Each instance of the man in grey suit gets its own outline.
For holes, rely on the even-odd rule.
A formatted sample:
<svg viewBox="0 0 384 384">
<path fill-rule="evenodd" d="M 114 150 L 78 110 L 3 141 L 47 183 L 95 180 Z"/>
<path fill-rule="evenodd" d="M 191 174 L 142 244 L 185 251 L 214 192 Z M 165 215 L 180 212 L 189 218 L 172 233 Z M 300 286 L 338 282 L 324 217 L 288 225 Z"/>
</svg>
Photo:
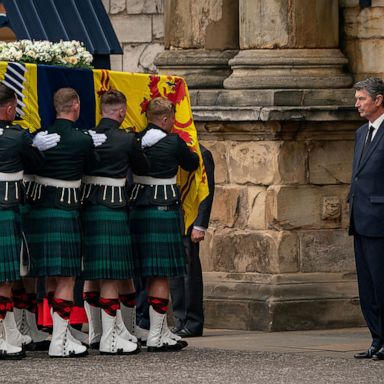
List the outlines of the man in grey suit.
<svg viewBox="0 0 384 384">
<path fill-rule="evenodd" d="M 193 224 L 187 232 L 187 236 L 184 237 L 184 245 L 186 250 L 187 262 L 187 268 L 186 275 L 171 279 L 171 292 L 173 312 L 175 317 L 175 326 L 172 331 L 182 337 L 190 337 L 201 336 L 203 332 L 204 317 L 203 308 L 203 285 L 202 270 L 199 255 L 199 244 L 205 237 L 205 233 L 208 227 L 214 194 L 214 162 L 211 152 L 200 143 L 200 148 L 206 172 L 209 190 L 209 194 L 205 200 L 199 206 L 198 216 Z"/>
<path fill-rule="evenodd" d="M 376 360 L 384 360 L 384 206 L 384 81 L 377 78 L 369 78 L 355 84 L 356 107 L 361 117 L 365 118 L 369 121 L 359 128 L 356 133 L 351 187 L 349 196 L 350 214 L 350 234 L 354 236 L 354 247 L 361 309 L 372 337 L 372 342 L 367 351 L 357 353 L 354 357 L 360 359 L 372 358 Z"/>
</svg>

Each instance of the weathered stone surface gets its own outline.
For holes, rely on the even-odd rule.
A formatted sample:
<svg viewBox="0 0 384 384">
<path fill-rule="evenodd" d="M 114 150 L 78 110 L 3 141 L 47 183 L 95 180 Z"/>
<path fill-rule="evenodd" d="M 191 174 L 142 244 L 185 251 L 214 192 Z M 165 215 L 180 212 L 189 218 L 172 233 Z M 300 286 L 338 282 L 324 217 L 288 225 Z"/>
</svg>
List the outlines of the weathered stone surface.
<svg viewBox="0 0 384 384">
<path fill-rule="evenodd" d="M 137 45 L 129 44 L 125 45 L 124 46 L 123 67 L 123 71 L 128 72 L 140 72 L 140 58 L 143 52 L 147 46 L 146 44 L 141 44 Z"/>
<path fill-rule="evenodd" d="M 359 78 L 363 77 L 374 76 L 380 77 L 384 72 L 384 70 L 378 57 L 383 57 L 384 53 L 384 39 L 375 39 L 367 39 L 347 40 L 345 46 L 345 52 L 350 61 L 350 67 L 353 73 L 356 73 Z"/>
<path fill-rule="evenodd" d="M 139 63 L 140 72 L 151 73 L 157 73 L 157 69 L 155 65 L 154 64 L 154 60 L 156 56 L 164 50 L 164 46 L 162 44 L 154 43 L 152 44 L 148 44 L 145 48 L 140 56 Z"/>
<path fill-rule="evenodd" d="M 110 0 L 110 14 L 112 15 L 117 14 L 123 12 L 126 8 L 126 1 L 124 0 Z"/>
<path fill-rule="evenodd" d="M 151 16 L 141 15 L 134 15 L 123 16 L 117 15 L 119 16 L 112 16 L 111 21 L 117 36 L 120 43 L 135 43 L 152 42 L 152 23 Z"/>
<path fill-rule="evenodd" d="M 260 142 L 240 143 L 232 142 L 229 148 L 229 173 L 231 182 L 241 184 L 249 183 L 265 185 L 269 185 L 275 183 L 279 184 L 290 183 L 300 183 L 304 182 L 305 176 L 305 162 L 306 156 L 304 143 L 271 141 L 258 141 Z"/>
<path fill-rule="evenodd" d="M 195 48 L 216 49 L 221 50 L 238 48 L 238 0 L 211 0 L 191 2 L 188 0 L 167 0 L 165 17 L 165 27 L 166 31 L 165 44 L 167 48 L 175 47 L 178 48 Z"/>
<path fill-rule="evenodd" d="M 228 60 L 238 52 L 230 50 L 223 51 L 199 49 L 185 49 L 183 50 L 167 50 L 156 58 L 155 64 L 159 69 L 161 73 L 171 73 L 185 78 L 189 88 L 222 88 L 224 79 L 230 75 L 230 69 L 228 65 Z"/>
<path fill-rule="evenodd" d="M 309 178 L 311 184 L 332 184 L 349 183 L 351 177 L 352 163 L 354 147 L 354 141 L 320 141 L 318 142 L 311 142 L 309 149 Z"/>
<path fill-rule="evenodd" d="M 346 228 L 348 220 L 347 214 L 348 210 L 346 201 L 349 190 L 349 185 L 343 185 L 318 187 L 317 186 L 272 186 L 267 189 L 266 212 L 266 219 L 268 228 L 289 230 L 303 228 L 313 229 L 328 228 Z M 323 205 L 326 201 L 326 197 L 339 198 L 341 214 L 334 220 L 326 219 L 322 219 L 323 213 Z M 336 207 L 328 207 L 331 209 Z"/>
<path fill-rule="evenodd" d="M 156 14 L 163 13 L 164 10 L 163 7 L 164 0 L 127 0 L 127 10 L 129 14 Z"/>
<path fill-rule="evenodd" d="M 290 232 L 260 231 L 246 231 L 231 229 L 225 229 L 221 230 L 217 230 L 212 240 L 210 256 L 212 260 L 212 266 L 214 271 L 222 271 L 243 273 L 248 272 L 275 273 L 284 272 L 294 272 L 298 270 L 298 244 L 296 235 Z"/>
<path fill-rule="evenodd" d="M 315 231 L 298 231 L 300 247 L 300 271 L 305 272 L 355 272 L 355 267 L 353 247 L 353 239 L 348 234 L 346 230 L 335 230 L 331 231 L 325 230 L 319 230 Z"/>
<path fill-rule="evenodd" d="M 344 88 L 348 87 L 352 84 L 352 80 L 351 76 L 345 73 L 344 67 L 347 61 L 339 49 L 254 49 L 252 50 L 241 50 L 229 63 L 233 72 L 231 76 L 224 81 L 224 87 L 232 89 L 274 89 L 289 88 L 293 89 L 302 88 L 314 89 L 321 88 Z"/>
<path fill-rule="evenodd" d="M 227 183 L 229 180 L 227 160 L 227 146 L 225 142 L 216 141 L 204 141 L 202 142 L 212 153 L 215 164 L 215 183 L 220 184 Z"/>
<path fill-rule="evenodd" d="M 332 1 L 325 2 L 321 0 L 295 0 L 288 2 L 284 0 L 272 0 L 268 1 L 258 0 L 241 0 L 240 5 L 240 46 L 243 49 L 266 48 L 329 48 L 338 46 L 338 2 Z"/>
<path fill-rule="evenodd" d="M 112 55 L 110 56 L 111 64 L 111 69 L 115 71 L 122 71 L 123 69 L 123 55 Z"/>
<path fill-rule="evenodd" d="M 152 18 L 152 23 L 153 39 L 156 40 L 160 40 L 162 41 L 164 37 L 164 19 L 163 15 L 153 15 Z"/>
<path fill-rule="evenodd" d="M 384 30 L 382 27 L 382 22 L 383 12 L 382 7 L 370 7 L 363 10 L 357 7 L 355 8 L 349 8 L 344 11 L 344 30 L 350 40 L 350 38 L 367 39 L 371 38 L 376 39 L 384 36 Z"/>
<path fill-rule="evenodd" d="M 248 227 L 252 229 L 257 229 L 261 230 L 266 229 L 265 211 L 266 193 L 266 187 L 253 187 L 249 186 L 248 189 L 248 215 L 249 213 L 248 220 Z"/>
<path fill-rule="evenodd" d="M 240 215 L 240 210 L 241 200 L 247 200 L 247 187 L 229 186 L 216 186 L 215 191 L 215 195 L 211 215 L 211 223 L 216 224 L 220 226 L 233 227 L 237 221 Z"/>
</svg>

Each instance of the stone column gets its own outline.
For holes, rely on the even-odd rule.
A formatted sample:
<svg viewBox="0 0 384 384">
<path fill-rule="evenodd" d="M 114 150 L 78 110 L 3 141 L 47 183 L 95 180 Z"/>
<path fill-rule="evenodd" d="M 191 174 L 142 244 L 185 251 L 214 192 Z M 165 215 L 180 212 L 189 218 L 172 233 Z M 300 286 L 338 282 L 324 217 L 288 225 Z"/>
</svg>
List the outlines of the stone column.
<svg viewBox="0 0 384 384">
<path fill-rule="evenodd" d="M 348 87 L 351 83 L 351 77 L 343 71 L 347 61 L 339 49 L 338 14 L 338 1 L 330 0 L 240 0 L 240 52 L 229 63 L 234 73 L 224 83 L 225 88 L 237 89 L 252 88 L 274 89 L 279 88 L 341 88 Z"/>
<path fill-rule="evenodd" d="M 184 0 L 165 0 L 164 6 L 165 18 L 165 45 L 166 51 L 157 56 L 155 63 L 161 74 L 169 73 L 182 76 L 186 79 L 190 88 L 222 88 L 224 80 L 231 72 L 227 61 L 237 53 L 238 45 L 238 0 L 198 0 L 194 1 Z"/>
</svg>

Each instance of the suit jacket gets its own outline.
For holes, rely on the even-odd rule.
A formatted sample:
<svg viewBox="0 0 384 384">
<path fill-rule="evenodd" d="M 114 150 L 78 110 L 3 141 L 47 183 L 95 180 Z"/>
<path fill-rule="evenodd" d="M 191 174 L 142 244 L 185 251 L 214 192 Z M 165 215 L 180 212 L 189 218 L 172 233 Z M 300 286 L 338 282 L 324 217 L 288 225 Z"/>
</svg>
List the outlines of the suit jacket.
<svg viewBox="0 0 384 384">
<path fill-rule="evenodd" d="M 361 157 L 368 130 L 368 122 L 356 130 L 355 141 L 355 150 L 354 154 L 351 187 L 349 196 L 350 212 L 350 234 L 357 234 L 370 237 L 384 237 L 384 123 L 381 124 L 374 138 L 370 144 L 363 158 Z"/>
<path fill-rule="evenodd" d="M 208 184 L 209 190 L 209 195 L 201 202 L 199 206 L 198 215 L 193 225 L 205 228 L 208 228 L 211 211 L 213 202 L 215 185 L 214 171 L 215 167 L 214 161 L 211 152 L 206 148 L 200 144 L 200 149 L 202 154 L 203 162 L 205 167 Z"/>
</svg>

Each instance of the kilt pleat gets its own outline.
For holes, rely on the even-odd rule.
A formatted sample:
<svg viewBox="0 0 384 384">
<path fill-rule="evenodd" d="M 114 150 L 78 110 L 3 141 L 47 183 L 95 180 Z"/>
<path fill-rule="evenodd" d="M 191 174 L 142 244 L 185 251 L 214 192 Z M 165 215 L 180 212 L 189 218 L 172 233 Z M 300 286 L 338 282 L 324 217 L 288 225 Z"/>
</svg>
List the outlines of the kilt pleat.
<svg viewBox="0 0 384 384">
<path fill-rule="evenodd" d="M 29 212 L 25 230 L 26 230 L 31 259 L 31 268 L 29 276 L 33 277 L 56 276 L 79 276 L 81 271 L 81 248 L 80 221 L 79 212 L 75 210 L 68 211 L 54 208 L 42 208 L 38 209 L 33 209 Z"/>
<path fill-rule="evenodd" d="M 83 236 L 84 244 L 84 265 L 83 278 L 87 280 L 104 279 L 125 280 L 133 277 L 134 270 L 130 231 L 129 226 L 128 213 L 125 208 L 116 208 L 114 209 L 99 205 L 89 206 L 84 208 L 81 215 L 82 219 Z"/>
<path fill-rule="evenodd" d="M 0 282 L 8 282 L 20 280 L 20 262 L 21 240 L 21 230 L 20 217 L 19 213 L 13 210 L 0 210 Z"/>
<path fill-rule="evenodd" d="M 179 211 L 175 210 L 160 210 L 156 207 L 141 207 L 132 209 L 130 216 L 130 225 L 133 243 L 135 270 L 138 276 L 146 277 L 150 276 L 173 277 L 180 276 L 185 274 L 185 250 L 183 242 Z"/>
</svg>

